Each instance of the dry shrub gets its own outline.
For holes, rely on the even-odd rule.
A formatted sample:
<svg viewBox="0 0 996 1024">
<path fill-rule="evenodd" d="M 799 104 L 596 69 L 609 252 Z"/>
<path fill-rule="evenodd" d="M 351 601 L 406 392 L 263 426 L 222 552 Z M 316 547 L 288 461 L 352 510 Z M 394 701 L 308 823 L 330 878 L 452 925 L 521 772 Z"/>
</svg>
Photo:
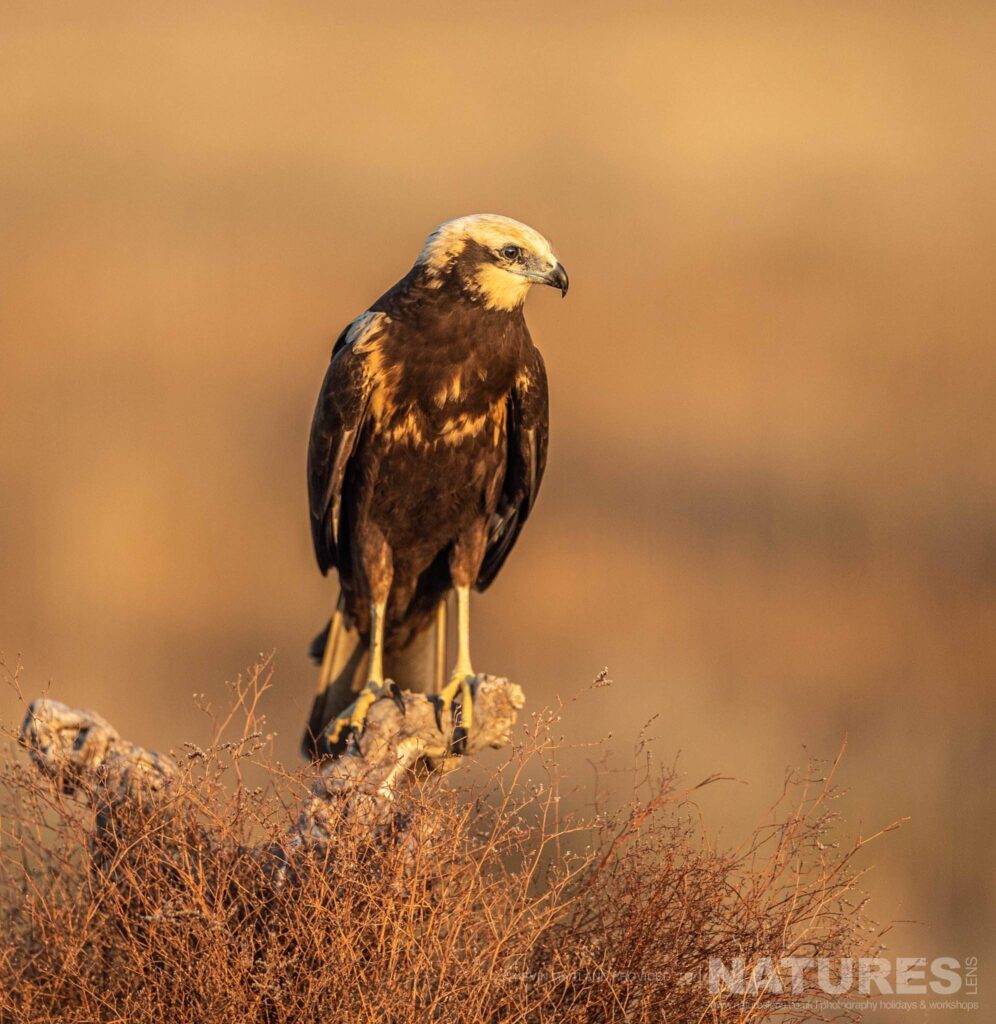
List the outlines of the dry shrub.
<svg viewBox="0 0 996 1024">
<path fill-rule="evenodd" d="M 877 941 L 855 892 L 854 855 L 862 841 L 842 849 L 833 843 L 832 774 L 814 766 L 791 776 L 774 816 L 740 849 L 719 850 L 703 837 L 691 788 L 682 789 L 674 771 L 646 771 L 634 782 L 632 802 L 617 814 L 563 815 L 550 714 L 534 718 L 527 743 L 476 782 L 465 772 L 418 781 L 393 833 L 372 837 L 359 821 L 339 821 L 333 844 L 301 844 L 288 830 L 307 792 L 314 770 L 286 773 L 272 758 L 254 709 L 262 688 L 256 679 L 236 687 L 236 704 L 249 710 L 232 742 L 220 728 L 212 746 L 181 756 L 180 783 L 167 801 L 117 809 L 99 840 L 94 839 L 94 813 L 11 751 L 3 768 L 0 1020 L 14 1022 L 281 1022 L 322 1020 L 523 1022 L 568 1021 L 703 1021 L 812 1020 L 813 978 L 801 993 L 712 993 L 708 983 L 708 960 L 869 954 Z"/>
</svg>

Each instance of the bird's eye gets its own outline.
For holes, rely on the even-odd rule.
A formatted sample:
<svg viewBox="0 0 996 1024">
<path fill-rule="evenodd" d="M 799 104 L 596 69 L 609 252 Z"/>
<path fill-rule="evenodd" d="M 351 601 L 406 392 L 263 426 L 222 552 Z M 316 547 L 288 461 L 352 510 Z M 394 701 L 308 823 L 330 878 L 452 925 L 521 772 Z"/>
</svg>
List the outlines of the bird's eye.
<svg viewBox="0 0 996 1024">
<path fill-rule="evenodd" d="M 512 245 L 506 245 L 501 249 L 501 254 L 506 260 L 513 261 L 518 259 L 521 254 L 521 250 L 518 246 Z"/>
</svg>

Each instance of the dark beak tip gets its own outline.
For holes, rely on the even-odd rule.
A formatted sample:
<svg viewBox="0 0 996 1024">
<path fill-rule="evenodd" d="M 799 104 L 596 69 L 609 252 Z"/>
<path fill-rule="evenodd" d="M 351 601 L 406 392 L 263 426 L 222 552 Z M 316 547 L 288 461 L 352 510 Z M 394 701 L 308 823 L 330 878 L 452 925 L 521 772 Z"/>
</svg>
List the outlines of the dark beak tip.
<svg viewBox="0 0 996 1024">
<path fill-rule="evenodd" d="M 561 293 L 562 298 L 566 297 L 569 287 L 569 280 L 568 275 L 564 267 L 559 262 L 553 272 L 553 279 L 551 283 L 558 287 Z"/>
</svg>

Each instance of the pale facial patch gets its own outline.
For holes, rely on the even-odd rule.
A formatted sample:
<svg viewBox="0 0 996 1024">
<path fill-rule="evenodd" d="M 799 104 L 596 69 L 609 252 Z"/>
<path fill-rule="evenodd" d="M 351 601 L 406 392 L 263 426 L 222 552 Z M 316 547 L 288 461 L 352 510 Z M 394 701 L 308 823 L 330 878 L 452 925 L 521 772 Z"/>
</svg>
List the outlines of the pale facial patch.
<svg viewBox="0 0 996 1024">
<path fill-rule="evenodd" d="M 441 225 L 427 239 L 417 262 L 428 270 L 428 286 L 439 286 L 443 276 L 472 240 L 489 253 L 497 253 L 506 246 L 513 245 L 520 249 L 532 267 L 548 272 L 556 266 L 557 261 L 549 242 L 531 227 L 507 217 L 493 214 L 478 214 L 459 218 Z M 470 289 L 479 293 L 488 308 L 510 310 L 523 303 L 535 278 L 530 276 L 524 268 L 495 262 L 481 264 L 472 278 L 466 282 Z"/>
<path fill-rule="evenodd" d="M 474 279 L 475 286 L 480 293 L 486 306 L 490 308 L 508 310 L 514 309 L 524 302 L 533 283 L 530 279 L 493 264 L 486 264 L 481 266 Z"/>
</svg>

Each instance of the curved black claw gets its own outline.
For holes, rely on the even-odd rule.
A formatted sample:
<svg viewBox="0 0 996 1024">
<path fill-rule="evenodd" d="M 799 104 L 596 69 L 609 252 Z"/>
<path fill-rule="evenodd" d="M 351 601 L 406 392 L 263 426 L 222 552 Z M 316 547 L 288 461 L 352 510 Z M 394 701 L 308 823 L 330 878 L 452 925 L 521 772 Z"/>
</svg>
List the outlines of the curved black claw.
<svg viewBox="0 0 996 1024">
<path fill-rule="evenodd" d="M 442 719 L 443 702 L 442 699 L 435 695 L 433 695 L 429 698 L 432 702 L 437 731 L 443 732 Z"/>
<path fill-rule="evenodd" d="M 450 753 L 462 756 L 466 751 L 469 736 L 468 732 L 463 725 L 463 706 L 462 702 L 455 702 L 452 706 L 452 716 L 454 729 L 450 745 Z"/>
<path fill-rule="evenodd" d="M 329 731 L 323 734 L 316 745 L 321 758 L 330 758 L 337 761 L 346 751 L 353 731 L 350 727 L 342 731 L 337 739 L 333 740 Z"/>
<path fill-rule="evenodd" d="M 406 715 L 406 706 L 403 697 L 402 692 L 396 683 L 392 681 L 390 684 L 390 695 L 402 716 Z"/>
</svg>

